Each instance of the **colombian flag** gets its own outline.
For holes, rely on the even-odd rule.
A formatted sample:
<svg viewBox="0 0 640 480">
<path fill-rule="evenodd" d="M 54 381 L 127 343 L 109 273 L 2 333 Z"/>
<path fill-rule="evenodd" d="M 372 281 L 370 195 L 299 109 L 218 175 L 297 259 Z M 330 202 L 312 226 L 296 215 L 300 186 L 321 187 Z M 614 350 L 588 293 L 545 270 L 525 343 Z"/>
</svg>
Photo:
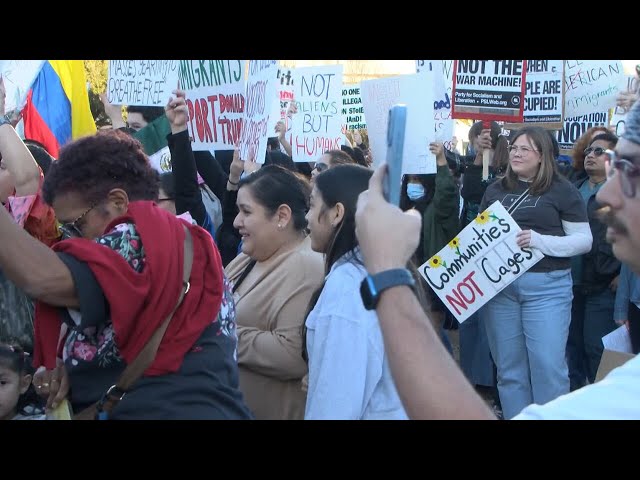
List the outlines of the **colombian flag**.
<svg viewBox="0 0 640 480">
<path fill-rule="evenodd" d="M 59 155 L 59 149 L 69 141 L 96 132 L 96 127 L 90 110 L 84 66 L 82 60 L 50 60 L 45 61 L 28 94 L 26 103 L 23 113 L 25 138 L 35 140 L 43 144 L 51 155 L 56 159 Z"/>
</svg>

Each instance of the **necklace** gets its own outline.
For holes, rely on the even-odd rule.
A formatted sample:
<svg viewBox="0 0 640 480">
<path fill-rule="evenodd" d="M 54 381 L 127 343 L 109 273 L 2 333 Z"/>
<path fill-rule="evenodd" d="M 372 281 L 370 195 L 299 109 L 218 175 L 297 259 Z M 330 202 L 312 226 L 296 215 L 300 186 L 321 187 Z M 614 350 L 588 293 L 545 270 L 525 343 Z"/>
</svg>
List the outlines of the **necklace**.
<svg viewBox="0 0 640 480">
<path fill-rule="evenodd" d="M 591 189 L 593 189 L 602 184 L 607 180 L 605 179 L 604 179 L 598 182 L 592 182 L 592 181 L 590 178 L 588 181 L 591 187 Z"/>
</svg>

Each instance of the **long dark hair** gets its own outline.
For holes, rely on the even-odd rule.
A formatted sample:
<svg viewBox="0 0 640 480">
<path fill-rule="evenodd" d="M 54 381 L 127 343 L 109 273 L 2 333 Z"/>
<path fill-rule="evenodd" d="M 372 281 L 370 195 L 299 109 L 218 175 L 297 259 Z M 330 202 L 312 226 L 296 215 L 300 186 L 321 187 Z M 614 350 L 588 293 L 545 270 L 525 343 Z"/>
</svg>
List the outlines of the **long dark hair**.
<svg viewBox="0 0 640 480">
<path fill-rule="evenodd" d="M 344 256 L 346 261 L 362 264 L 355 255 L 355 250 L 358 244 L 355 232 L 355 216 L 359 194 L 368 189 L 368 184 L 373 172 L 367 168 L 357 165 L 338 165 L 325 171 L 315 177 L 315 187 L 318 193 L 322 198 L 324 204 L 319 216 L 324 215 L 326 210 L 340 203 L 344 206 L 344 216 L 334 233 L 325 252 L 325 278 L 337 260 Z M 305 319 L 314 308 L 324 287 L 324 283 L 312 294 Z M 306 345 L 306 327 L 303 323 L 303 358 L 308 361 Z"/>
<path fill-rule="evenodd" d="M 241 180 L 238 187 L 250 187 L 253 198 L 273 216 L 281 205 L 286 205 L 290 207 L 294 227 L 296 231 L 301 232 L 305 230 L 307 226 L 306 214 L 309 205 L 310 185 L 290 171 L 278 165 L 265 166 Z"/>
</svg>

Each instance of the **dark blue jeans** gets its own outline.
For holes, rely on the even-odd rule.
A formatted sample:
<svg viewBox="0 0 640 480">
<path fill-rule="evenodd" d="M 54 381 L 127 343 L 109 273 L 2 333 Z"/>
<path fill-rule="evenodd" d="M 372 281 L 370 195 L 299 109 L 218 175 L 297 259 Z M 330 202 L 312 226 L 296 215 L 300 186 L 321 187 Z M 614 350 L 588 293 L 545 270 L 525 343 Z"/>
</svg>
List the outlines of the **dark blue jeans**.
<svg viewBox="0 0 640 480">
<path fill-rule="evenodd" d="M 574 297 L 572 305 L 572 318 L 570 326 L 566 352 L 569 369 L 570 387 L 572 391 L 582 387 L 588 382 L 593 384 L 603 351 L 602 337 L 614 330 L 617 326 L 613 319 L 615 294 L 608 288 L 599 293 L 585 295 L 577 289 L 574 290 Z"/>
</svg>

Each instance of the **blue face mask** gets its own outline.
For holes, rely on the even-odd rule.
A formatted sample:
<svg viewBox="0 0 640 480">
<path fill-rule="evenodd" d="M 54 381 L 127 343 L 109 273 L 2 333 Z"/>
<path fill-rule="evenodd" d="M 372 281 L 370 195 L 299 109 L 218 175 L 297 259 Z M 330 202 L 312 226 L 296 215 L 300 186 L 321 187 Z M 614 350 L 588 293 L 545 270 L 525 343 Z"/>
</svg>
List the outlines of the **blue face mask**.
<svg viewBox="0 0 640 480">
<path fill-rule="evenodd" d="M 415 201 L 425 196 L 425 190 L 423 185 L 412 183 L 407 184 L 407 195 L 411 201 Z"/>
</svg>

